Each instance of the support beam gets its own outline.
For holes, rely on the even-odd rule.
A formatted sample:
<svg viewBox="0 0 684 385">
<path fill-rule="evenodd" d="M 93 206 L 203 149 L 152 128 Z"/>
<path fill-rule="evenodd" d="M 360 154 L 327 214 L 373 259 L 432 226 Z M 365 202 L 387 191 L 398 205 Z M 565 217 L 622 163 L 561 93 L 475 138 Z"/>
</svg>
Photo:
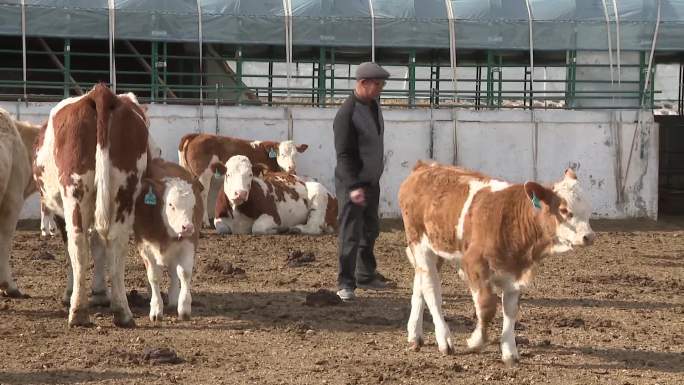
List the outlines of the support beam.
<svg viewBox="0 0 684 385">
<path fill-rule="evenodd" d="M 38 38 L 38 41 L 42 48 L 48 53 L 51 60 L 57 67 L 61 71 L 66 74 L 66 69 L 62 63 L 57 57 L 52 50 L 44 40 L 43 38 Z M 78 94 L 79 95 L 85 94 L 78 84 L 70 74 L 68 74 L 68 78 L 71 84 Z"/>
<path fill-rule="evenodd" d="M 149 63 L 143 58 L 137 50 L 128 40 L 124 40 L 123 42 L 128 49 L 135 54 L 137 59 L 147 72 L 151 74 L 153 73 L 153 70 Z M 160 85 L 164 86 L 167 91 L 169 96 L 173 98 L 177 98 L 176 94 L 172 90 L 168 88 L 166 82 L 157 75 L 156 78 Z M 157 63 L 152 63 L 155 65 Z"/>
<path fill-rule="evenodd" d="M 228 64 L 224 58 L 216 51 L 212 44 L 207 44 L 207 48 L 208 58 L 215 61 L 219 63 L 224 72 L 232 79 L 235 81 L 236 85 L 238 85 L 243 89 L 242 93 L 246 96 L 248 100 L 258 100 L 258 98 L 254 92 L 247 88 L 241 80 Z M 241 60 L 242 55 L 240 55 Z M 242 73 L 240 73 L 241 78 Z M 237 64 L 237 57 L 236 62 Z"/>
</svg>

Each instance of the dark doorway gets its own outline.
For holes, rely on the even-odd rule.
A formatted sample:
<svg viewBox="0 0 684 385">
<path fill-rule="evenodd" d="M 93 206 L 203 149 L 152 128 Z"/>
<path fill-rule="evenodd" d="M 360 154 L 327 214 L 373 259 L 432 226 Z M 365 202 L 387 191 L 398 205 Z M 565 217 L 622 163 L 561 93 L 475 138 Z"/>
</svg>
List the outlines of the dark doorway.
<svg viewBox="0 0 684 385">
<path fill-rule="evenodd" d="M 666 116 L 656 116 L 655 119 L 659 124 L 660 128 L 659 161 L 659 216 L 684 215 L 684 116 L 677 116 L 670 115 Z"/>
</svg>

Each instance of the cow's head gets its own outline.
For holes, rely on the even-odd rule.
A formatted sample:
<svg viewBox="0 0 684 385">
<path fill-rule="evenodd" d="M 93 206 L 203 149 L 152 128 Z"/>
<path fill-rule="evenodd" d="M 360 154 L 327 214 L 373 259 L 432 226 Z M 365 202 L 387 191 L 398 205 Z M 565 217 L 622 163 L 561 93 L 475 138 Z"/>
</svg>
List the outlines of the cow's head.
<svg viewBox="0 0 684 385">
<path fill-rule="evenodd" d="M 164 178 L 163 182 L 160 182 L 146 178 L 145 182 L 152 187 L 157 197 L 162 197 L 161 202 L 162 206 L 161 215 L 168 231 L 171 236 L 179 239 L 192 236 L 196 230 L 194 226 L 193 218 L 195 211 L 196 200 L 192 184 L 180 178 Z"/>
<path fill-rule="evenodd" d="M 534 182 L 525 182 L 525 190 L 533 205 L 539 206 L 545 227 L 550 228 L 555 235 L 554 239 L 553 252 L 559 253 L 571 250 L 574 246 L 587 246 L 593 243 L 596 236 L 590 225 L 589 220 L 591 213 L 591 205 L 579 185 L 576 175 L 573 170 L 568 169 L 560 182 L 555 183 L 552 191 Z"/>
<path fill-rule="evenodd" d="M 248 200 L 252 181 L 254 174 L 253 168 L 250 159 L 242 155 L 237 155 L 230 158 L 224 165 L 217 163 L 211 165 L 213 172 L 224 176 L 224 191 L 232 207 L 236 207 Z"/>
<path fill-rule="evenodd" d="M 287 141 L 280 142 L 278 147 L 277 162 L 280 168 L 284 171 L 290 173 L 295 173 L 296 167 L 296 160 L 295 160 L 297 153 L 302 153 L 309 147 L 306 144 L 296 145 L 293 141 L 289 140 Z"/>
</svg>

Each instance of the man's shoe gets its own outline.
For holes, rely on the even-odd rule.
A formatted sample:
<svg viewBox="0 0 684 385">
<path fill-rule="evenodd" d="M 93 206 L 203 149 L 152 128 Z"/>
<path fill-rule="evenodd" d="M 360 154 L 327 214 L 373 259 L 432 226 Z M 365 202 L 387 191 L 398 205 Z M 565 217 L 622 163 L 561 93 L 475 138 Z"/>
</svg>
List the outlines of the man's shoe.
<svg viewBox="0 0 684 385">
<path fill-rule="evenodd" d="M 371 290 L 382 290 L 388 288 L 388 283 L 387 281 L 383 281 L 377 278 L 375 278 L 371 280 L 366 282 L 357 282 L 357 287 L 362 289 Z"/>
<path fill-rule="evenodd" d="M 338 290 L 336 294 L 341 299 L 346 302 L 347 301 L 353 301 L 356 297 L 356 296 L 353 289 L 347 288 L 343 288 L 339 290 Z"/>
</svg>

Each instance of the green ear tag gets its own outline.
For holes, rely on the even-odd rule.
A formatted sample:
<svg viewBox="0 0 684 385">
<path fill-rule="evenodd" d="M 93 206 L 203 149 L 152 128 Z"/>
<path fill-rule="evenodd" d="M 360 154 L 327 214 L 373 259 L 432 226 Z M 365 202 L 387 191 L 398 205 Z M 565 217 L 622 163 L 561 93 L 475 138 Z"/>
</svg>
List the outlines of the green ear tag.
<svg viewBox="0 0 684 385">
<path fill-rule="evenodd" d="M 273 148 L 270 148 L 268 154 L 269 158 L 275 158 L 277 157 L 277 153 L 276 152 Z"/>
<path fill-rule="evenodd" d="M 152 190 L 151 186 L 148 191 L 145 195 L 144 199 L 144 203 L 147 205 L 153 206 L 157 204 L 157 200 L 156 196 Z"/>
<path fill-rule="evenodd" d="M 533 191 L 532 200 L 531 198 L 534 207 L 538 209 L 541 209 L 541 205 L 540 200 Z"/>
<path fill-rule="evenodd" d="M 214 176 L 215 178 L 220 179 L 222 176 L 222 174 L 217 170 L 216 169 Z"/>
</svg>

